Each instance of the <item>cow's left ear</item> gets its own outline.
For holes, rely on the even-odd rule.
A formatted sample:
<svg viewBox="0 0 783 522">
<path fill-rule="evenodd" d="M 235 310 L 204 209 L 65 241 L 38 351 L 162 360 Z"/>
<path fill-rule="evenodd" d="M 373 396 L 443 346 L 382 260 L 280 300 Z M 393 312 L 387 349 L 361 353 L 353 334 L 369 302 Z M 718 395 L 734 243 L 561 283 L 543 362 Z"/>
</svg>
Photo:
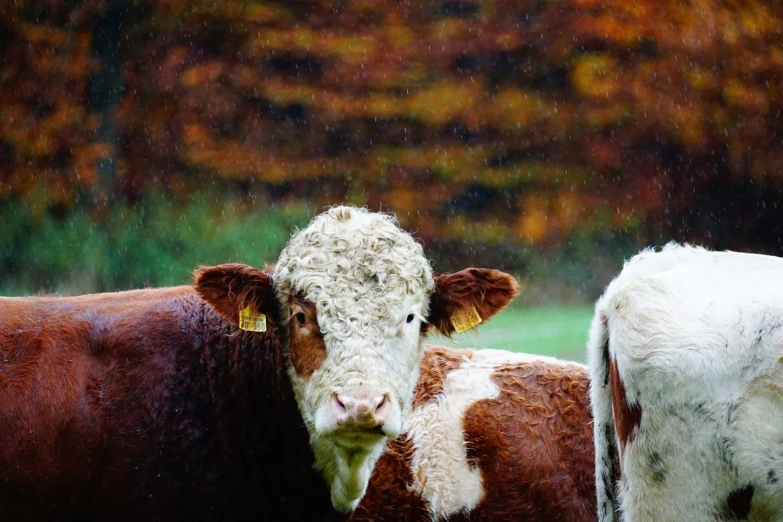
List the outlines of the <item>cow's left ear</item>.
<svg viewBox="0 0 783 522">
<path fill-rule="evenodd" d="M 250 314 L 262 314 L 269 315 L 277 304 L 271 276 L 274 267 L 268 266 L 262 271 L 249 265 L 230 263 L 211 267 L 201 267 L 194 272 L 193 279 L 193 285 L 199 295 L 221 316 L 234 324 L 238 324 L 240 320 L 240 313 L 249 307 Z"/>
<path fill-rule="evenodd" d="M 435 287 L 430 300 L 430 309 L 428 322 L 444 335 L 449 336 L 469 329 L 488 319 L 504 308 L 520 292 L 520 286 L 513 277 L 503 272 L 492 269 L 469 268 L 455 273 L 441 274 L 435 278 Z"/>
</svg>

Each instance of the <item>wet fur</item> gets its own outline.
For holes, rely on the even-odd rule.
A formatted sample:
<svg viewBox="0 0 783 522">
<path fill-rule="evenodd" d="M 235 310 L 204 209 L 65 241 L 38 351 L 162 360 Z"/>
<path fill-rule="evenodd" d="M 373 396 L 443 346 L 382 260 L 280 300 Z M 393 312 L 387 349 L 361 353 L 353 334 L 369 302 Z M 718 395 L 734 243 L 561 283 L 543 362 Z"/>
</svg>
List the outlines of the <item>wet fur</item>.
<svg viewBox="0 0 783 522">
<path fill-rule="evenodd" d="M 264 334 L 241 332 L 213 312 L 190 286 L 67 298 L 0 298 L 0 485 L 0 512 L 5 520 L 141 520 L 158 521 L 195 520 L 311 520 L 338 519 L 331 506 L 328 489 L 312 466 L 313 456 L 297 408 L 281 352 L 279 316 L 271 314 L 269 330 Z"/>
</svg>

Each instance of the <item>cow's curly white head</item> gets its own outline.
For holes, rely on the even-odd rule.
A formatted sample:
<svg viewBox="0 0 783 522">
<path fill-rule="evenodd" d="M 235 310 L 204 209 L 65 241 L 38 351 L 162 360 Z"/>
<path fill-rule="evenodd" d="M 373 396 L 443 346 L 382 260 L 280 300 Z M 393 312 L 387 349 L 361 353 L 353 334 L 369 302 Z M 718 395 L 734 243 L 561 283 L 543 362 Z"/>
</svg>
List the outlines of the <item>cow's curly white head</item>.
<svg viewBox="0 0 783 522">
<path fill-rule="evenodd" d="M 454 332 L 454 324 L 470 325 L 489 318 L 506 305 L 519 290 L 514 278 L 497 270 L 472 268 L 435 277 L 419 243 L 399 227 L 393 216 L 341 205 L 324 212 L 292 237 L 272 270 L 262 271 L 241 265 L 224 265 L 200 270 L 196 275 L 195 288 L 218 312 L 237 323 L 238 312 L 249 305 L 259 314 L 278 303 L 273 317 L 282 317 L 288 333 L 289 370 L 300 411 L 308 429 L 317 464 L 330 484 L 334 506 L 343 511 L 351 510 L 359 503 L 387 439 L 398 437 L 409 408 L 423 350 L 423 336 L 431 325 L 448 336 Z"/>
</svg>

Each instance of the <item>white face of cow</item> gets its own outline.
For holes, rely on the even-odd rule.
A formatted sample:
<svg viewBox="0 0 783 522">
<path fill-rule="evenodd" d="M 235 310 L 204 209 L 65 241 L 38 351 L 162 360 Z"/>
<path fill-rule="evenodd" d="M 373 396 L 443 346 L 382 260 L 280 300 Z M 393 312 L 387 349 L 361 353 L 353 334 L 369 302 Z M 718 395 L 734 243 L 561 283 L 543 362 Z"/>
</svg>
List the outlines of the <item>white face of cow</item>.
<svg viewBox="0 0 783 522">
<path fill-rule="evenodd" d="M 383 450 L 386 439 L 399 436 L 419 374 L 419 363 L 423 353 L 422 332 L 431 326 L 446 335 L 472 327 L 501 310 L 518 293 L 518 285 L 510 275 L 491 269 L 471 268 L 434 277 L 420 245 L 398 227 L 392 216 L 349 207 L 336 207 L 315 218 L 307 228 L 293 236 L 279 258 L 273 274 L 246 265 L 230 264 L 201 268 L 195 272 L 194 285 L 200 296 L 221 316 L 241 328 L 240 317 L 248 311 L 265 315 L 275 328 L 252 335 L 281 335 L 288 338 L 289 372 L 301 414 L 308 429 L 317 464 L 331 488 L 334 506 L 343 511 L 354 509 L 363 496 L 374 467 Z"/>
<path fill-rule="evenodd" d="M 422 354 L 421 327 L 434 285 L 431 268 L 419 245 L 410 235 L 399 228 L 390 216 L 353 208 L 337 207 L 319 216 L 306 228 L 293 237 L 278 260 L 273 278 L 280 303 L 289 310 L 291 376 L 302 416 L 309 430 L 317 461 L 331 483 L 333 502 L 338 509 L 349 510 L 355 507 L 363 494 L 376 460 L 381 454 L 386 438 L 396 438 L 401 430 L 403 413 L 410 402 Z"/>
</svg>

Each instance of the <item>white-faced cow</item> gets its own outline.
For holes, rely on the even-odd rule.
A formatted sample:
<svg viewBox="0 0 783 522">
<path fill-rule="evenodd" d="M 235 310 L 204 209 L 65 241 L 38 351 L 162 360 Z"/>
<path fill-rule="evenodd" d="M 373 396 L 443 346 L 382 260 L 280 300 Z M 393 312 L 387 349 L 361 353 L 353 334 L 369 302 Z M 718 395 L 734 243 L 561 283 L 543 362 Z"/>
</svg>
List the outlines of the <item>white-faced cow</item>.
<svg viewBox="0 0 783 522">
<path fill-rule="evenodd" d="M 775 257 L 727 252 L 713 252 L 699 248 L 670 244 L 660 252 L 644 251 L 630 260 L 597 303 L 588 345 L 592 387 L 591 398 L 595 422 L 596 477 L 600 521 L 666 522 L 671 521 L 699 522 L 740 520 L 783 521 L 783 260 Z"/>
<path fill-rule="evenodd" d="M 409 408 L 423 350 L 421 331 L 430 324 L 447 334 L 489 318 L 511 300 L 519 288 L 512 277 L 494 270 L 473 268 L 434 277 L 419 244 L 387 215 L 349 207 L 336 207 L 315 218 L 309 226 L 293 236 L 273 269 L 260 270 L 238 263 L 199 269 L 193 286 L 73 297 L 0 298 L 0 519 L 15 520 L 326 520 L 355 507 L 363 495 L 373 467 L 388 439 L 398 437 Z"/>
<path fill-rule="evenodd" d="M 403 423 L 403 434 L 391 443 L 377 465 L 365 497 L 351 517 L 351 522 L 441 521 L 546 522 L 594 522 L 596 517 L 592 424 L 589 402 L 589 384 L 587 368 L 579 364 L 541 357 L 496 350 L 460 350 L 431 346 L 425 352 L 410 414 Z"/>
</svg>

